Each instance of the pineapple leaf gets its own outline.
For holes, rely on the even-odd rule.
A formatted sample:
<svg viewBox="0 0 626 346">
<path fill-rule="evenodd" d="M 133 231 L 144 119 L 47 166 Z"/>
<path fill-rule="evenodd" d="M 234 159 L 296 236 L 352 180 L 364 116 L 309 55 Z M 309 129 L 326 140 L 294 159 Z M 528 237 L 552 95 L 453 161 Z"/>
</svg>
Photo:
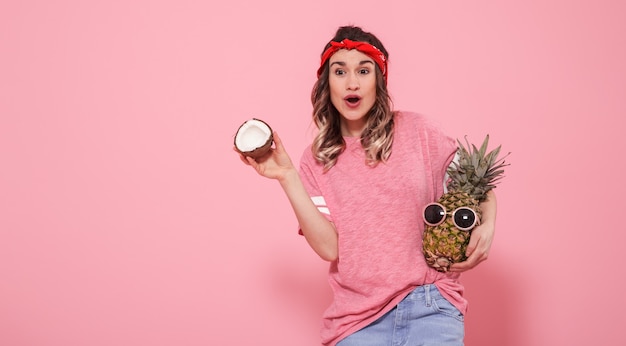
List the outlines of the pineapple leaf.
<svg viewBox="0 0 626 346">
<path fill-rule="evenodd" d="M 448 188 L 451 190 L 459 190 L 467 193 L 477 200 L 483 201 L 486 194 L 489 190 L 493 189 L 503 176 L 503 167 L 510 165 L 503 160 L 510 154 L 510 152 L 500 159 L 501 146 L 497 147 L 488 153 L 489 134 L 486 136 L 479 148 L 471 143 L 465 135 L 465 146 L 457 138 L 459 159 L 450 166 L 447 171 L 450 177 Z"/>
<path fill-rule="evenodd" d="M 487 148 L 489 139 L 489 135 L 486 135 L 486 136 L 482 144 L 479 152 L 478 155 L 479 158 L 485 157 L 485 155 Z"/>
</svg>

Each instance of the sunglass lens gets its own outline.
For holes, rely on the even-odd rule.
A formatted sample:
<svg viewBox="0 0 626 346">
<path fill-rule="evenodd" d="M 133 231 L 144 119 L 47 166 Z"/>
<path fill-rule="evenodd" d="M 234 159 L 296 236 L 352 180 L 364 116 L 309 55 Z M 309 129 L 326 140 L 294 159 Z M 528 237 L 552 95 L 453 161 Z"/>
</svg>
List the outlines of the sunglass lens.
<svg viewBox="0 0 626 346">
<path fill-rule="evenodd" d="M 439 205 L 435 204 L 431 204 L 426 207 L 424 211 L 424 219 L 427 224 L 431 225 L 435 225 L 441 222 L 445 217 L 445 210 Z"/>
<path fill-rule="evenodd" d="M 476 220 L 476 216 L 475 212 L 471 209 L 467 208 L 459 208 L 454 215 L 454 222 L 458 228 L 463 229 L 467 229 L 471 228 L 474 224 Z"/>
</svg>

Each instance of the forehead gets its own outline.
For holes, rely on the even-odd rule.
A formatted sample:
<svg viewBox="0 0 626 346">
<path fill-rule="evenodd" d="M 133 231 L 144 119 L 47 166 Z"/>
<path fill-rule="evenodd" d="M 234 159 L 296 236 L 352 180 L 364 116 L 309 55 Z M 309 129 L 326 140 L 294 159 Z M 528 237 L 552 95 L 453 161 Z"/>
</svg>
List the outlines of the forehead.
<svg viewBox="0 0 626 346">
<path fill-rule="evenodd" d="M 352 63 L 359 64 L 364 61 L 369 61 L 373 63 L 373 59 L 367 55 L 361 52 L 356 49 L 349 50 L 345 49 L 340 49 L 334 54 L 330 57 L 329 62 L 331 64 L 335 62 L 339 62 Z"/>
</svg>

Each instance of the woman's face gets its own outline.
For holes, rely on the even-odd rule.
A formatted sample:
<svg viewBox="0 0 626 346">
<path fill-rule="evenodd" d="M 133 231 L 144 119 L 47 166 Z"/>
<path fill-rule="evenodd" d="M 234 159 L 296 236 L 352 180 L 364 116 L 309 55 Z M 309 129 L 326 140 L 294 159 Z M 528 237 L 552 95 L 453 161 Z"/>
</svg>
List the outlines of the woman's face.
<svg viewBox="0 0 626 346">
<path fill-rule="evenodd" d="M 355 49 L 351 50 L 341 49 L 334 54 L 329 60 L 329 82 L 331 102 L 341 115 L 341 123 L 342 135 L 359 137 L 365 126 L 367 120 L 366 116 L 375 103 L 376 97 L 376 75 L 375 64 L 372 58 L 361 52 Z"/>
</svg>

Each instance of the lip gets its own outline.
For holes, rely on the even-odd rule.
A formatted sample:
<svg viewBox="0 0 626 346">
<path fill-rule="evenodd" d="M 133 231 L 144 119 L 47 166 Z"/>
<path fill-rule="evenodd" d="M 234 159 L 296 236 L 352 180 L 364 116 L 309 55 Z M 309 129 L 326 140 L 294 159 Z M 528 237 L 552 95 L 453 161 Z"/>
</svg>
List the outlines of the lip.
<svg viewBox="0 0 626 346">
<path fill-rule="evenodd" d="M 348 108 L 356 108 L 360 105 L 362 98 L 358 95 L 355 94 L 351 94 L 344 97 L 344 101 Z M 358 99 L 358 101 L 354 102 L 350 102 L 349 99 L 353 99 L 354 98 Z"/>
</svg>

